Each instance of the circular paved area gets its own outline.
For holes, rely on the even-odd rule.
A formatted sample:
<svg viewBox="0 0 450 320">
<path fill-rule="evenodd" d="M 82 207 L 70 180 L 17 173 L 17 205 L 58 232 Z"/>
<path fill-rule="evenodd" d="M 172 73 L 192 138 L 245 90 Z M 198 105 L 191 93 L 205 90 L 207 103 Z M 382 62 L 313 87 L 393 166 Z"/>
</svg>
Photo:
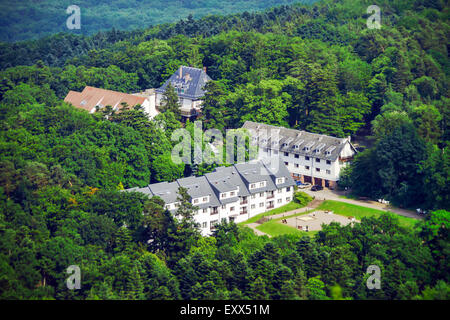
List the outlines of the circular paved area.
<svg viewBox="0 0 450 320">
<path fill-rule="evenodd" d="M 353 222 L 360 222 L 354 219 L 353 220 L 348 217 L 337 215 L 333 213 L 329 212 L 329 213 L 322 211 L 316 211 L 305 215 L 302 215 L 285 219 L 286 223 L 285 224 L 303 231 L 317 231 L 322 229 L 321 224 L 329 224 L 332 222 L 337 222 L 344 226 Z M 283 223 L 281 219 L 278 223 Z"/>
</svg>

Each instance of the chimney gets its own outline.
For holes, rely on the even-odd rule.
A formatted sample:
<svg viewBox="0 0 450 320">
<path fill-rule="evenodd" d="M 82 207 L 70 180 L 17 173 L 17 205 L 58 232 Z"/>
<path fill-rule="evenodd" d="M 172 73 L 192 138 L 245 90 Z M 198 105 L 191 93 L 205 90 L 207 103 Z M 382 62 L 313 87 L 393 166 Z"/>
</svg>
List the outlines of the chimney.
<svg viewBox="0 0 450 320">
<path fill-rule="evenodd" d="M 206 74 L 207 70 L 207 67 L 205 66 L 204 65 L 203 70 Z"/>
<path fill-rule="evenodd" d="M 182 79 L 182 71 L 183 67 L 181 66 L 179 70 L 179 78 Z"/>
</svg>

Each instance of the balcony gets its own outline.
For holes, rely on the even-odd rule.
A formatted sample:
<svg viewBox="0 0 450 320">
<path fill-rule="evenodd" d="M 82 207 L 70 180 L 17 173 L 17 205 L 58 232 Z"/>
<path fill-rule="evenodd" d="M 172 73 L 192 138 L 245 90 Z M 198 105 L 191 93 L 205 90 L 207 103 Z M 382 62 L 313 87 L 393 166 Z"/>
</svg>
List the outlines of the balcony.
<svg viewBox="0 0 450 320">
<path fill-rule="evenodd" d="M 273 192 L 272 194 L 268 194 L 267 197 L 267 199 L 273 199 L 275 196 Z"/>
<path fill-rule="evenodd" d="M 240 203 L 240 205 L 243 205 L 248 204 L 248 200 L 242 200 Z"/>
<path fill-rule="evenodd" d="M 268 205 L 266 208 L 267 210 L 275 208 L 274 207 L 273 203 L 272 205 Z"/>
<path fill-rule="evenodd" d="M 248 213 L 247 209 L 243 210 L 241 210 L 240 213 L 240 215 L 243 215 Z"/>
<path fill-rule="evenodd" d="M 180 112 L 182 116 L 187 117 L 194 117 L 198 115 L 198 113 L 196 109 L 180 109 Z"/>
<path fill-rule="evenodd" d="M 211 215 L 215 215 L 219 213 L 218 209 L 217 208 L 213 208 L 210 214 Z"/>
</svg>

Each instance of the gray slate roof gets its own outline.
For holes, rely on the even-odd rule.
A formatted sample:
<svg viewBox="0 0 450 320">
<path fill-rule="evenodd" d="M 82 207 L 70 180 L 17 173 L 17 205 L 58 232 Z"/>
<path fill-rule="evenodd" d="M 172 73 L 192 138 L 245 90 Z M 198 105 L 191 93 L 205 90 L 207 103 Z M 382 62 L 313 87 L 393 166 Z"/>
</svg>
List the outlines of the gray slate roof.
<svg viewBox="0 0 450 320">
<path fill-rule="evenodd" d="M 207 82 L 211 80 L 211 79 L 206 73 L 203 69 L 200 69 L 191 67 L 181 66 L 161 87 L 155 90 L 158 93 L 164 93 L 169 83 L 176 89 L 178 96 L 182 98 L 186 98 L 194 100 L 198 100 L 204 96 L 205 92 L 203 88 Z"/>
<path fill-rule="evenodd" d="M 200 177 L 195 176 L 179 179 L 174 182 L 164 182 L 151 184 L 147 187 L 141 188 L 133 188 L 124 190 L 130 192 L 141 192 L 149 195 L 149 197 L 158 196 L 163 199 L 166 204 L 177 202 L 179 187 L 184 187 L 192 198 L 200 198 L 206 196 L 210 196 L 210 202 L 196 205 L 200 209 L 211 207 L 217 207 L 223 204 L 237 201 L 239 197 L 247 196 L 257 193 L 267 191 L 273 191 L 278 188 L 285 187 L 294 186 L 295 183 L 285 165 L 281 162 L 278 170 L 276 170 L 268 163 L 261 161 L 253 161 L 255 162 L 238 164 L 228 167 L 221 167 L 217 168 L 212 172 Z M 220 199 L 220 193 L 236 190 L 236 186 L 240 188 L 236 197 L 218 200 Z M 248 185 L 251 183 L 261 182 L 262 180 L 267 182 L 265 187 L 249 190 Z M 277 186 L 275 180 L 280 177 L 286 177 L 285 182 Z"/>
<path fill-rule="evenodd" d="M 248 121 L 243 124 L 243 128 L 247 129 L 259 137 L 258 146 L 278 150 L 281 152 L 287 152 L 299 154 L 305 156 L 309 156 L 334 161 L 338 158 L 342 150 L 347 142 L 350 143 L 351 147 L 356 151 L 350 142 L 348 138 L 340 138 L 324 135 L 311 133 L 304 131 L 275 126 Z M 273 146 L 270 141 L 275 140 L 277 134 L 281 140 Z M 298 150 L 293 146 L 298 145 Z M 268 141 L 263 142 L 263 138 Z M 309 150 L 304 148 L 309 146 Z"/>
</svg>

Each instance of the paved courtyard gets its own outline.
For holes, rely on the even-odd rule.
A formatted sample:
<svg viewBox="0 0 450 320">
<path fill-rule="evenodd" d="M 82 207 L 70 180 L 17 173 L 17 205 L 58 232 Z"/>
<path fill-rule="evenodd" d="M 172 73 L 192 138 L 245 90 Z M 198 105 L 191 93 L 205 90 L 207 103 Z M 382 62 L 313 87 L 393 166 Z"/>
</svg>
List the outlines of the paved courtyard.
<svg viewBox="0 0 450 320">
<path fill-rule="evenodd" d="M 353 221 L 348 217 L 337 215 L 331 212 L 316 211 L 305 215 L 302 215 L 285 219 L 286 223 L 285 224 L 303 231 L 317 231 L 322 229 L 321 224 L 329 224 L 332 222 L 337 222 L 344 226 L 351 223 Z M 283 219 L 278 222 L 283 224 Z M 360 222 L 354 219 L 353 219 L 354 222 Z"/>
</svg>

